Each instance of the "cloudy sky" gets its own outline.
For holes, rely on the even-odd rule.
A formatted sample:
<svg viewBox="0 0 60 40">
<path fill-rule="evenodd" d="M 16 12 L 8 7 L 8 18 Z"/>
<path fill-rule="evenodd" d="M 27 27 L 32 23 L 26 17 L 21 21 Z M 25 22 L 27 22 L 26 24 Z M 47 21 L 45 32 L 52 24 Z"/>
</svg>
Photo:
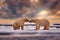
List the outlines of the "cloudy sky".
<svg viewBox="0 0 60 40">
<path fill-rule="evenodd" d="M 34 17 L 40 18 L 41 16 L 45 16 L 43 17 L 48 16 L 52 16 L 53 15 L 54 16 L 55 15 L 60 17 L 60 0 L 0 0 L 0 18 L 2 18 L 7 19 L 12 18 L 10 19 L 15 18 L 27 17 L 30 18 L 36 18 Z"/>
</svg>

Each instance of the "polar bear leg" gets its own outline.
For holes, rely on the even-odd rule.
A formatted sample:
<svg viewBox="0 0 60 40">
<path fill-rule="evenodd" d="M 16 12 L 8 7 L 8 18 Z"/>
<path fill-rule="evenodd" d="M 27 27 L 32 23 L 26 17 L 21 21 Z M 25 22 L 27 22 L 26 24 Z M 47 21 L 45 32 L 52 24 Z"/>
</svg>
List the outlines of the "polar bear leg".
<svg viewBox="0 0 60 40">
<path fill-rule="evenodd" d="M 18 26 L 15 24 L 13 26 L 14 31 L 15 30 L 16 30 Z"/>
<path fill-rule="evenodd" d="M 34 30 L 39 30 L 40 29 L 40 25 L 38 24 L 36 24 L 36 29 Z"/>
<path fill-rule="evenodd" d="M 21 30 L 24 30 L 24 25 L 22 25 L 21 28 Z"/>
<path fill-rule="evenodd" d="M 44 30 L 49 30 L 49 26 L 44 26 Z"/>
</svg>

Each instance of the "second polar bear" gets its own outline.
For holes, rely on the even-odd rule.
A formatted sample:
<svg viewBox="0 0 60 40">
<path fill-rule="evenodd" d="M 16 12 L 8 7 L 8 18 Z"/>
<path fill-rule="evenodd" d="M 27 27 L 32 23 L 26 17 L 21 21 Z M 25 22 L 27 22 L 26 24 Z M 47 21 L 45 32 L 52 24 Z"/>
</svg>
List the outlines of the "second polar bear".
<svg viewBox="0 0 60 40">
<path fill-rule="evenodd" d="M 49 30 L 50 24 L 50 22 L 46 19 L 31 19 L 30 22 L 36 23 L 36 29 L 34 30 L 39 30 L 40 29 L 40 25 L 43 26 L 44 26 L 44 30 Z"/>
</svg>

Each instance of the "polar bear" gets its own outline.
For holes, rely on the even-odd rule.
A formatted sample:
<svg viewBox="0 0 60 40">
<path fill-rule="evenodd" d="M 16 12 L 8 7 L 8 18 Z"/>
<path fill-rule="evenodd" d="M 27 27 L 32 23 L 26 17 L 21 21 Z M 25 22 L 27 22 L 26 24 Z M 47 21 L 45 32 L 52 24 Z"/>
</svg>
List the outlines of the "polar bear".
<svg viewBox="0 0 60 40">
<path fill-rule="evenodd" d="M 13 24 L 13 28 L 14 30 L 22 28 L 20 29 L 23 30 L 24 30 L 24 23 L 30 21 L 26 18 L 21 18 L 21 19 L 14 22 Z"/>
<path fill-rule="evenodd" d="M 31 19 L 30 22 L 36 23 L 36 29 L 34 30 L 39 30 L 40 29 L 40 25 L 43 26 L 44 26 L 44 30 L 49 30 L 50 24 L 50 22 L 46 19 Z"/>
</svg>

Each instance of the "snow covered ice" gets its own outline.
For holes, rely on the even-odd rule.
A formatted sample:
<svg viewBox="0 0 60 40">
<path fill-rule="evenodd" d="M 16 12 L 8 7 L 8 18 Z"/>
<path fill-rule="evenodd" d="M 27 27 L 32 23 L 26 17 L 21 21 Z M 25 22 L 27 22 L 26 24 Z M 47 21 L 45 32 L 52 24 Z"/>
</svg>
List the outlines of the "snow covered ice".
<svg viewBox="0 0 60 40">
<path fill-rule="evenodd" d="M 0 26 L 0 33 L 60 33 L 60 28 L 52 27 L 49 28 L 49 30 L 42 30 L 45 28 L 41 26 L 40 30 L 34 30 L 35 28 L 35 26 L 28 25 L 29 24 L 35 24 L 33 23 L 24 23 L 27 24 L 27 26 L 24 26 L 24 30 L 18 29 L 20 30 L 14 30 L 12 26 Z"/>
</svg>

